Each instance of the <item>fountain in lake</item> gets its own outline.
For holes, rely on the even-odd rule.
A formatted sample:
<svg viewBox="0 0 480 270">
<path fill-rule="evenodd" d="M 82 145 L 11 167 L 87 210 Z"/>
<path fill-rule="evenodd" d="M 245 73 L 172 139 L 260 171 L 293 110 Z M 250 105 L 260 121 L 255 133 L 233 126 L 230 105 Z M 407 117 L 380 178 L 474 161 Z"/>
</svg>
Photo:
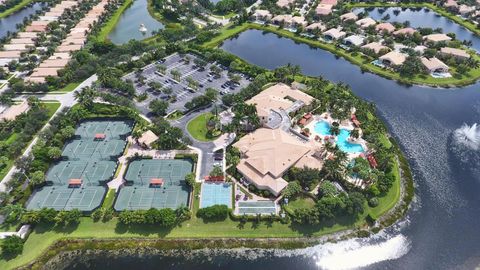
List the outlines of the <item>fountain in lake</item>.
<svg viewBox="0 0 480 270">
<path fill-rule="evenodd" d="M 144 34 L 148 31 L 147 30 L 146 26 L 142 23 L 141 25 L 140 23 L 139 31 L 143 34 Z"/>
<path fill-rule="evenodd" d="M 477 126 L 477 122 L 471 126 L 464 124 L 461 127 L 454 131 L 453 135 L 456 143 L 464 146 L 470 149 L 475 150 L 479 150 L 480 148 L 480 126 Z"/>
</svg>

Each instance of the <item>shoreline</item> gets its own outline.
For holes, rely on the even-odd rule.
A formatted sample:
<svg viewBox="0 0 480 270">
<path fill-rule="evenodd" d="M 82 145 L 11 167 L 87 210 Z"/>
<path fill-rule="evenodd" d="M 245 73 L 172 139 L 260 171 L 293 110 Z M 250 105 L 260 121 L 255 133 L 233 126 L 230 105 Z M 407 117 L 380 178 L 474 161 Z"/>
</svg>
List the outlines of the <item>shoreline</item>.
<svg viewBox="0 0 480 270">
<path fill-rule="evenodd" d="M 343 241 L 354 238 L 368 237 L 404 219 L 408 211 L 414 195 L 413 179 L 408 162 L 401 151 L 394 139 L 393 147 L 397 153 L 401 178 L 400 186 L 401 190 L 399 199 L 392 208 L 387 211 L 370 227 L 355 227 L 319 236 L 287 237 L 212 237 L 208 238 L 202 237 L 175 237 L 167 238 L 161 236 L 157 238 L 147 237 L 109 237 L 102 238 L 84 237 L 64 237 L 56 240 L 45 248 L 39 255 L 25 264 L 14 266 L 5 269 L 35 269 L 43 265 L 51 263 L 59 263 L 56 258 L 73 260 L 64 254 L 76 256 L 87 252 L 100 253 L 104 252 L 113 253 L 121 249 L 123 255 L 129 252 L 133 254 L 140 248 L 149 249 L 157 254 L 163 252 L 181 249 L 189 251 L 207 249 L 228 250 L 242 248 L 271 250 L 275 249 L 288 250 L 306 248 L 325 243 Z"/>
<path fill-rule="evenodd" d="M 2 19 L 11 15 L 12 15 L 18 11 L 19 11 L 30 4 L 36 2 L 36 0 L 23 0 L 23 1 L 14 6 L 9 9 L 5 10 L 4 12 L 0 13 L 0 19 Z"/>
</svg>

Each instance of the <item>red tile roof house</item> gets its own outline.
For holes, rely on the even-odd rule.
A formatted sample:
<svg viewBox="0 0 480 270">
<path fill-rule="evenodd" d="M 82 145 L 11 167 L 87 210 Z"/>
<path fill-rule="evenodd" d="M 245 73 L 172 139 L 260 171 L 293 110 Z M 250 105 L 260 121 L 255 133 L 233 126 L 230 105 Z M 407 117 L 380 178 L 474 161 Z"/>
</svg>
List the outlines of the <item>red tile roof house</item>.
<svg viewBox="0 0 480 270">
<path fill-rule="evenodd" d="M 316 8 L 316 10 L 315 11 L 318 16 L 324 16 L 328 15 L 332 13 L 333 5 L 325 4 L 319 4 Z"/>
<path fill-rule="evenodd" d="M 375 27 L 376 31 L 377 31 L 383 34 L 386 33 L 393 33 L 391 32 L 395 31 L 395 28 L 392 24 L 387 22 L 388 23 L 381 23 L 375 26 L 377 27 Z"/>
<path fill-rule="evenodd" d="M 418 32 L 414 29 L 409 27 L 405 28 L 403 28 L 393 32 L 393 34 L 394 36 L 409 35 L 411 36 L 412 35 L 416 32 Z"/>
<path fill-rule="evenodd" d="M 66 66 L 68 64 L 69 60 L 70 59 L 48 59 L 44 61 L 38 66 L 41 68 L 62 68 Z"/>
<path fill-rule="evenodd" d="M 47 26 L 42 26 L 38 25 L 36 26 L 30 25 L 25 28 L 25 31 L 30 32 L 45 32 L 47 28 Z"/>
<path fill-rule="evenodd" d="M 337 5 L 338 1 L 336 0 L 321 0 L 320 3 L 321 4 L 327 5 L 331 5 L 333 6 Z"/>
<path fill-rule="evenodd" d="M 10 44 L 24 44 L 33 45 L 35 44 L 35 40 L 34 42 L 33 38 L 15 38 L 10 40 Z"/>
<path fill-rule="evenodd" d="M 20 32 L 17 34 L 17 38 L 36 38 L 38 35 L 38 33 L 34 32 Z"/>
</svg>

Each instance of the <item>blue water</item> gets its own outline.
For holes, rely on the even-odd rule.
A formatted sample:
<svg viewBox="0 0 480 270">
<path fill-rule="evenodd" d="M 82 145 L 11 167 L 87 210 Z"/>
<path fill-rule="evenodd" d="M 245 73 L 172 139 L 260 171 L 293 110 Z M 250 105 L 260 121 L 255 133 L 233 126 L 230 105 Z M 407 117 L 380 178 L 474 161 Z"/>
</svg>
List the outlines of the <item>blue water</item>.
<svg viewBox="0 0 480 270">
<path fill-rule="evenodd" d="M 201 200 L 200 204 L 201 208 L 208 207 L 214 205 L 227 205 L 230 209 L 232 206 L 232 185 L 223 183 L 219 184 L 209 183 L 202 183 Z"/>
<path fill-rule="evenodd" d="M 336 137 L 337 139 L 336 143 L 340 150 L 341 150 L 347 153 L 359 153 L 364 152 L 364 151 L 363 147 L 359 144 L 355 144 L 348 142 L 347 138 L 348 139 L 350 135 L 350 131 L 349 131 L 345 129 L 340 129 L 340 134 Z M 324 136 L 328 135 L 332 135 L 330 131 L 330 127 L 328 123 L 324 121 L 320 121 L 315 124 L 314 128 L 315 132 L 316 132 Z"/>
<path fill-rule="evenodd" d="M 315 132 L 316 132 L 324 136 L 331 135 L 330 131 L 330 127 L 328 123 L 324 121 L 320 121 L 316 123 L 314 127 Z"/>
</svg>

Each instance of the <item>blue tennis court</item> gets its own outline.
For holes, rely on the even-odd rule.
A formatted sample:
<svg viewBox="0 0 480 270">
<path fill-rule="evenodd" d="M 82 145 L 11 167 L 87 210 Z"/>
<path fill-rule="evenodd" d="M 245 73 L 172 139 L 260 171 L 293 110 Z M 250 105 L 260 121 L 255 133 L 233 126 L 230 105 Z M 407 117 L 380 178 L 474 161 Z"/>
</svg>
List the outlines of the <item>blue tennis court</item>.
<svg viewBox="0 0 480 270">
<path fill-rule="evenodd" d="M 213 205 L 226 205 L 230 208 L 232 208 L 232 185 L 228 183 L 202 183 L 200 207 L 201 208 L 209 207 Z"/>
</svg>

